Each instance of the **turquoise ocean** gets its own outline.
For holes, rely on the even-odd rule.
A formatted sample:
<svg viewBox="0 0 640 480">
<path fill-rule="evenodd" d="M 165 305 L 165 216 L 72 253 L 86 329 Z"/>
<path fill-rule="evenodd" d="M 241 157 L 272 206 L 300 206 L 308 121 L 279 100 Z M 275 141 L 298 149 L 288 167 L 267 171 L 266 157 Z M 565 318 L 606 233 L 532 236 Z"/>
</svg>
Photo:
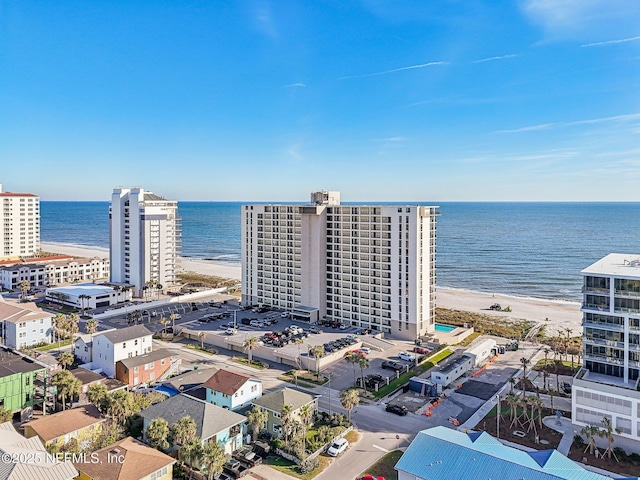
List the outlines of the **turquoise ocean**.
<svg viewBox="0 0 640 480">
<path fill-rule="evenodd" d="M 640 203 L 457 203 L 419 202 L 424 205 L 439 205 L 437 252 L 437 286 L 520 296 L 579 301 L 581 284 L 580 271 L 598 259 L 612 252 L 640 255 Z M 182 218 L 182 256 L 211 259 L 239 265 L 241 252 L 240 229 L 241 202 L 179 202 L 179 214 Z M 41 201 L 41 241 L 108 248 L 109 239 L 108 202 L 73 202 Z"/>
</svg>

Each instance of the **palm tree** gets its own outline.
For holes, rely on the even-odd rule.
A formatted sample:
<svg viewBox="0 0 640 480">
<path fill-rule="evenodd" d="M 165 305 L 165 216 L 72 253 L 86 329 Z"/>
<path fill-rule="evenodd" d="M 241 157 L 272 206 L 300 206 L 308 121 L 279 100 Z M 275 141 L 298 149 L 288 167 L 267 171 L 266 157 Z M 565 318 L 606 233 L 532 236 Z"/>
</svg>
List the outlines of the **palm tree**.
<svg viewBox="0 0 640 480">
<path fill-rule="evenodd" d="M 159 322 L 162 326 L 162 334 L 165 335 L 166 333 L 166 327 L 170 321 L 167 317 L 162 316 L 159 321 Z"/>
<path fill-rule="evenodd" d="M 29 280 L 22 280 L 19 284 L 19 285 L 21 292 L 21 297 L 20 301 L 25 303 L 27 293 L 30 289 L 30 284 Z"/>
<path fill-rule="evenodd" d="M 75 359 L 73 354 L 70 352 L 62 352 L 58 357 L 58 363 L 65 369 L 69 366 L 73 364 Z"/>
<path fill-rule="evenodd" d="M 62 370 L 55 373 L 50 384 L 56 388 L 58 398 L 62 400 L 63 407 L 65 411 L 67 398 L 72 397 L 80 393 L 82 382 L 71 374 L 68 370 Z"/>
<path fill-rule="evenodd" d="M 243 349 L 247 352 L 248 356 L 249 364 L 252 364 L 252 360 L 253 350 L 257 349 L 260 345 L 260 341 L 258 337 L 252 336 L 246 338 L 243 344 Z"/>
<path fill-rule="evenodd" d="M 171 320 L 174 331 L 175 333 L 175 320 L 177 319 L 177 315 L 175 313 L 171 313 L 169 317 L 170 321 Z"/>
<path fill-rule="evenodd" d="M 619 463 L 619 459 L 618 459 L 613 451 L 612 446 L 614 440 L 613 431 L 618 434 L 622 431 L 618 428 L 613 428 L 611 419 L 607 417 L 603 417 L 602 424 L 603 422 L 603 429 L 599 430 L 598 436 L 602 438 L 606 438 L 608 444 L 607 449 L 603 452 L 602 456 L 607 455 L 609 459 L 613 455 L 614 459 Z"/>
<path fill-rule="evenodd" d="M 348 417 L 349 423 L 351 420 L 351 410 L 359 405 L 360 398 L 356 389 L 348 389 L 341 392 L 340 397 L 340 401 L 342 405 L 348 412 Z"/>
<path fill-rule="evenodd" d="M 361 381 L 364 389 L 365 384 L 364 375 L 364 369 L 365 369 L 369 367 L 369 361 L 366 357 L 362 355 L 358 355 L 357 364 L 359 367 L 361 371 Z"/>
<path fill-rule="evenodd" d="M 319 360 L 323 357 L 325 353 L 324 346 L 322 345 L 313 345 L 309 344 L 309 354 L 315 358 L 316 362 L 316 376 L 319 377 Z"/>
<path fill-rule="evenodd" d="M 159 417 L 152 420 L 151 421 L 145 432 L 145 437 L 148 444 L 152 447 L 162 451 L 166 450 L 170 445 L 168 441 L 169 431 L 168 422 L 163 418 Z"/>
<path fill-rule="evenodd" d="M 107 413 L 120 425 L 124 425 L 126 419 L 133 411 L 132 398 L 130 392 L 123 390 L 118 390 L 107 395 L 105 400 Z"/>
<path fill-rule="evenodd" d="M 61 348 L 61 341 L 60 343 L 61 334 L 64 328 L 65 316 L 59 313 L 53 317 L 53 330 L 57 338 L 58 342 L 58 352 Z"/>
<path fill-rule="evenodd" d="M 96 332 L 98 328 L 98 324 L 97 320 L 93 319 L 90 320 L 85 323 L 85 329 L 88 334 L 92 335 Z"/>
<path fill-rule="evenodd" d="M 190 439 L 195 437 L 196 433 L 196 425 L 194 420 L 190 416 L 186 415 L 178 420 L 171 428 L 171 437 L 174 444 L 178 445 L 182 445 L 188 442 Z"/>
<path fill-rule="evenodd" d="M 599 436 L 600 429 L 594 425 L 586 425 L 580 430 L 580 434 L 586 438 L 588 442 L 586 447 L 583 453 L 585 453 L 588 449 L 593 456 L 596 447 L 595 438 L 597 436 Z"/>
<path fill-rule="evenodd" d="M 313 410 L 310 404 L 306 404 L 299 408 L 298 414 L 301 420 L 302 426 L 303 450 L 304 453 L 306 450 L 306 438 L 307 428 L 310 421 L 313 416 Z"/>
<path fill-rule="evenodd" d="M 188 440 L 179 447 L 179 456 L 181 456 L 189 466 L 192 473 L 194 467 L 199 465 L 202 457 L 202 444 L 200 440 L 194 436 Z"/>
<path fill-rule="evenodd" d="M 222 472 L 225 460 L 224 451 L 221 445 L 215 441 L 210 441 L 205 444 L 202 454 L 202 458 L 204 469 L 207 473 L 208 480 L 212 480 Z"/>
<path fill-rule="evenodd" d="M 551 351 L 548 347 L 545 347 L 543 351 L 544 353 L 544 365 L 546 369 L 548 356 L 551 352 Z"/>
<path fill-rule="evenodd" d="M 79 331 L 79 327 L 78 325 L 79 321 L 79 317 L 76 313 L 72 313 L 67 316 L 67 330 L 66 332 L 72 342 L 73 342 L 73 338 Z"/>
<path fill-rule="evenodd" d="M 357 365 L 359 361 L 359 357 L 363 356 L 354 352 L 350 352 L 352 353 L 347 353 L 344 358 L 345 358 L 346 362 L 352 364 L 353 368 L 354 382 L 354 386 L 356 383 L 356 365 Z M 365 384 L 362 384 L 362 387 L 365 388 Z"/>
<path fill-rule="evenodd" d="M 4 407 L 0 407 L 0 423 L 4 423 L 12 420 L 13 414 L 10 410 L 6 410 Z"/>
<path fill-rule="evenodd" d="M 515 419 L 517 415 L 517 405 L 519 398 L 516 392 L 512 391 L 506 395 L 505 399 L 510 408 L 510 421 L 511 419 L 510 429 L 515 423 Z"/>
<path fill-rule="evenodd" d="M 291 405 L 284 405 L 281 411 L 281 419 L 283 432 L 284 434 L 285 444 L 288 448 L 289 440 L 290 425 L 293 420 L 293 410 Z"/>
<path fill-rule="evenodd" d="M 514 387 L 517 382 L 515 378 L 512 375 L 508 380 L 510 384 L 510 392 L 513 392 Z"/>
<path fill-rule="evenodd" d="M 268 419 L 268 411 L 264 410 L 257 406 L 254 406 L 246 415 L 249 423 L 252 427 L 253 442 L 257 440 L 260 429 L 264 426 Z"/>
<path fill-rule="evenodd" d="M 301 357 L 300 346 L 304 344 L 304 340 L 302 338 L 296 337 L 294 340 L 294 342 L 297 346 L 298 351 L 297 364 L 298 368 L 301 368 Z"/>
<path fill-rule="evenodd" d="M 549 378 L 550 374 L 545 370 L 542 371 L 543 379 L 544 390 L 547 391 L 547 379 Z"/>
<path fill-rule="evenodd" d="M 78 297 L 81 302 L 82 316 L 86 315 L 85 314 L 86 309 L 85 304 L 85 300 L 90 300 L 91 298 L 90 296 L 85 294 L 82 294 Z"/>
<path fill-rule="evenodd" d="M 107 394 L 107 389 L 105 385 L 101 383 L 97 383 L 89 386 L 87 392 L 87 397 L 90 403 L 94 405 L 101 411 Z"/>
<path fill-rule="evenodd" d="M 526 371 L 527 367 L 530 363 L 530 360 L 523 356 L 520 360 L 521 365 L 522 363 L 523 371 L 523 375 L 521 383 L 522 385 L 522 397 L 524 398 L 526 394 L 526 380 L 527 382 Z"/>
<path fill-rule="evenodd" d="M 200 337 L 201 343 L 201 349 L 204 350 L 204 341 L 206 337 L 206 332 L 202 331 L 199 331 L 198 334 L 199 339 Z"/>
</svg>

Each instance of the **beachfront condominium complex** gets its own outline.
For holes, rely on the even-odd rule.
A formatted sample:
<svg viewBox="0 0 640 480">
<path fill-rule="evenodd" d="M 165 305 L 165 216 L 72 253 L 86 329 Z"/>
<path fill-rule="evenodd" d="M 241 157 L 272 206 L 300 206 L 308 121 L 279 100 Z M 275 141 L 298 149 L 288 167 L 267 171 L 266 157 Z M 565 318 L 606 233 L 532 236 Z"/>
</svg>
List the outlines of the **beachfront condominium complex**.
<svg viewBox="0 0 640 480">
<path fill-rule="evenodd" d="M 113 191 L 110 209 L 110 273 L 112 282 L 133 285 L 135 296 L 143 296 L 145 292 L 159 288 L 165 290 L 175 284 L 177 259 L 180 251 L 180 220 L 177 213 L 178 203 L 174 200 L 167 200 L 140 187 L 128 188 L 116 187 Z"/>
<path fill-rule="evenodd" d="M 288 310 L 295 317 L 313 322 L 319 320 L 336 321 L 381 332 L 401 339 L 415 339 L 434 330 L 436 233 L 437 206 L 368 205 L 341 205 L 339 192 L 312 192 L 310 205 L 243 205 L 242 210 L 242 288 L 244 305 L 263 304 Z"/>
<path fill-rule="evenodd" d="M 11 259 L 16 259 L 38 255 L 40 250 L 40 200 L 38 196 L 30 193 L 19 193 L 3 192 L 0 183 L 0 212 L 2 212 L 2 223 L 0 223 L 0 260 Z"/>
<path fill-rule="evenodd" d="M 640 255 L 618 254 L 612 253 L 582 271 L 583 281 L 583 367 L 574 378 L 572 402 L 572 417 L 575 424 L 582 425 L 600 425 L 605 416 L 611 421 L 614 428 L 623 436 L 640 442 Z"/>
</svg>

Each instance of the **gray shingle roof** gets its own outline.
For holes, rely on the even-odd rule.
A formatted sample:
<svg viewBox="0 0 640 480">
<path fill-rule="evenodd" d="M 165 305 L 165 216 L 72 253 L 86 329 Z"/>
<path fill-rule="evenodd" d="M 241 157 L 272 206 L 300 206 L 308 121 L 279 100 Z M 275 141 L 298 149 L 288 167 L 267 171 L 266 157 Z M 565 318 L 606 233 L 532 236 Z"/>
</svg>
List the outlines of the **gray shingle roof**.
<svg viewBox="0 0 640 480">
<path fill-rule="evenodd" d="M 133 326 L 120 329 L 111 330 L 106 332 L 95 334 L 98 335 L 102 335 L 109 340 L 113 344 L 119 343 L 131 340 L 145 336 L 152 335 L 152 332 L 148 330 L 145 326 L 141 325 L 137 325 Z"/>
<path fill-rule="evenodd" d="M 209 438 L 228 428 L 246 421 L 246 417 L 231 411 L 192 397 L 184 394 L 178 394 L 170 398 L 152 406 L 140 412 L 141 417 L 151 420 L 161 417 L 165 419 L 170 426 L 174 424 L 183 417 L 188 415 L 195 421 L 196 427 L 196 434 L 198 438 L 205 439 Z"/>
<path fill-rule="evenodd" d="M 149 353 L 121 360 L 120 361 L 126 368 L 130 369 L 134 367 L 157 361 L 162 359 L 171 357 L 171 352 L 167 349 L 159 349 Z"/>
<path fill-rule="evenodd" d="M 305 405 L 314 401 L 315 397 L 309 394 L 285 387 L 283 389 L 264 395 L 257 399 L 253 400 L 252 404 L 260 406 L 275 412 L 280 412 L 284 405 L 290 405 L 294 411 Z"/>
</svg>

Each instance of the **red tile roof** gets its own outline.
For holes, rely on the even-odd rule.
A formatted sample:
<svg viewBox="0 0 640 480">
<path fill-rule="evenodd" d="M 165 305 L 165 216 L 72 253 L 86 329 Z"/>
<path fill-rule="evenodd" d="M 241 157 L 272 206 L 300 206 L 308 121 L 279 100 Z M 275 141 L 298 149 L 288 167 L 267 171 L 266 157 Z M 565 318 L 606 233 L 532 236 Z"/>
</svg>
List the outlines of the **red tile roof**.
<svg viewBox="0 0 640 480">
<path fill-rule="evenodd" d="M 0 197 L 37 197 L 37 195 L 29 193 L 20 193 L 4 192 L 0 192 Z"/>
</svg>

